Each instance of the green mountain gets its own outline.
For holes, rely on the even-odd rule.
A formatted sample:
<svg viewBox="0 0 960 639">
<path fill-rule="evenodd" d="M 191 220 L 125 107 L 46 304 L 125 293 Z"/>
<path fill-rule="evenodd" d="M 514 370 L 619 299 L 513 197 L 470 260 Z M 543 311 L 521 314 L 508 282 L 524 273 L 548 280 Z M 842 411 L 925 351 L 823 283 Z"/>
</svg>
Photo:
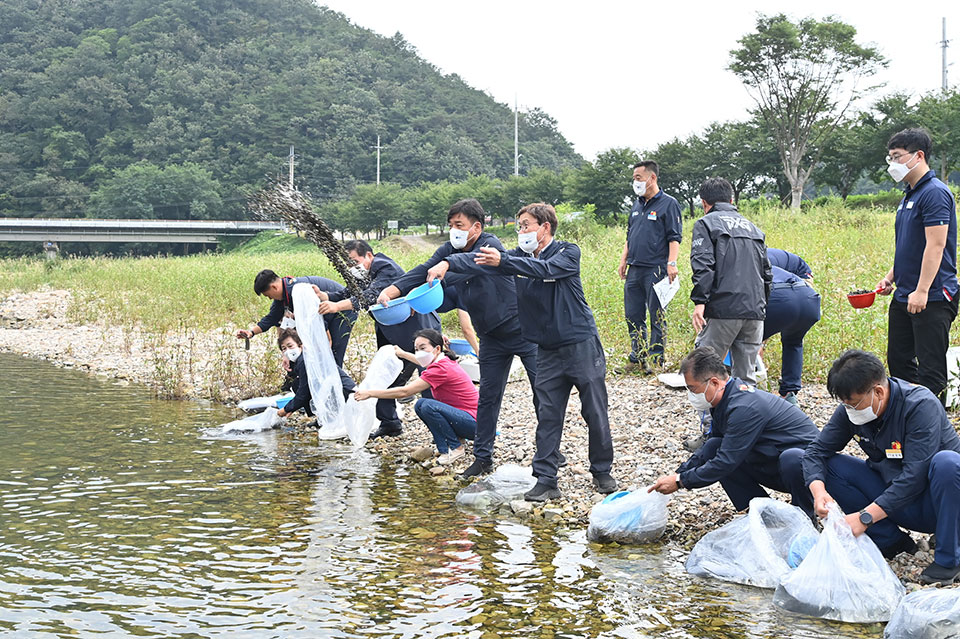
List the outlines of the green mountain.
<svg viewBox="0 0 960 639">
<path fill-rule="evenodd" d="M 355 185 L 375 180 L 377 134 L 383 144 L 382 179 L 404 185 L 443 179 L 460 180 L 474 173 L 505 177 L 513 171 L 513 115 L 510 108 L 423 60 L 399 34 L 387 39 L 350 23 L 343 15 L 303 0 L 0 0 L 0 216 L 227 218 L 243 216 L 243 195 L 285 172 L 290 144 L 296 145 L 298 182 L 320 200 L 348 195 Z M 582 161 L 548 115 L 536 109 L 521 115 L 522 171 L 537 167 L 553 169 L 579 165 Z"/>
</svg>

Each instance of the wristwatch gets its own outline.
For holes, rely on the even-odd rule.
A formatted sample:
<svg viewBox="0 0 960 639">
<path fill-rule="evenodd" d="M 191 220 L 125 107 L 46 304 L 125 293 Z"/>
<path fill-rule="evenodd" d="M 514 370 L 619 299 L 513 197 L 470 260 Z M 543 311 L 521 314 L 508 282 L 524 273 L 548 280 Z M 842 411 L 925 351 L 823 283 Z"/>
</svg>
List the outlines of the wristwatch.
<svg viewBox="0 0 960 639">
<path fill-rule="evenodd" d="M 671 266 L 675 267 L 677 266 L 677 262 L 675 261 L 668 261 L 667 264 L 667 266 Z"/>
<path fill-rule="evenodd" d="M 859 511 L 859 520 L 865 527 L 869 527 L 873 522 L 873 517 L 869 512 L 864 509 L 864 510 Z"/>
</svg>

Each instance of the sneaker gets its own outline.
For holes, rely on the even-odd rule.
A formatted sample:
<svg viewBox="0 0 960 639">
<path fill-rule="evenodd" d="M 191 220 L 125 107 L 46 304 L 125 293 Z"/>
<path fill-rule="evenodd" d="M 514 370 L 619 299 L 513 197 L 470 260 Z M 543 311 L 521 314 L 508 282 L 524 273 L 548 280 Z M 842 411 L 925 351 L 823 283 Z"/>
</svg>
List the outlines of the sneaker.
<svg viewBox="0 0 960 639">
<path fill-rule="evenodd" d="M 795 406 L 799 407 L 799 403 L 795 392 L 789 392 L 785 395 L 781 396 L 784 400 L 790 403 Z"/>
<path fill-rule="evenodd" d="M 641 360 L 640 359 L 638 355 L 634 352 L 630 352 L 632 353 L 629 353 L 628 358 L 629 363 L 634 364 L 639 364 Z"/>
<path fill-rule="evenodd" d="M 709 435 L 703 434 L 699 435 L 688 439 L 683 443 L 683 447 L 688 451 L 692 453 L 696 452 L 706 441 Z"/>
<path fill-rule="evenodd" d="M 557 499 L 561 497 L 561 493 L 558 488 L 549 486 L 538 482 L 531 490 L 524 494 L 524 498 L 526 501 L 537 502 L 545 502 L 553 499 Z"/>
<path fill-rule="evenodd" d="M 401 427 L 395 426 L 384 426 L 382 425 L 370 434 L 370 439 L 375 439 L 383 437 L 396 437 L 401 435 L 402 431 Z"/>
<path fill-rule="evenodd" d="M 617 490 L 618 484 L 615 478 L 614 478 L 608 473 L 598 474 L 593 476 L 593 484 L 598 493 L 605 494 L 610 494 Z"/>
<path fill-rule="evenodd" d="M 910 554 L 916 553 L 918 549 L 917 545 L 910 535 L 904 534 L 899 541 L 888 547 L 881 549 L 881 552 L 885 559 L 891 560 L 893 559 L 902 552 Z"/>
<path fill-rule="evenodd" d="M 438 458 L 438 463 L 442 465 L 448 465 L 459 459 L 465 455 L 465 450 L 463 446 L 450 450 L 446 454 L 441 454 Z"/>
<path fill-rule="evenodd" d="M 960 566 L 949 568 L 940 565 L 935 562 L 931 562 L 921 573 L 919 579 L 922 584 L 939 584 L 943 586 L 950 586 L 955 582 L 960 574 Z"/>
<path fill-rule="evenodd" d="M 489 474 L 493 471 L 493 466 L 492 462 L 479 459 L 475 459 L 473 463 L 456 477 L 462 480 Z"/>
<path fill-rule="evenodd" d="M 568 461 L 563 453 L 558 451 L 558 468 L 562 468 L 568 466 Z"/>
</svg>

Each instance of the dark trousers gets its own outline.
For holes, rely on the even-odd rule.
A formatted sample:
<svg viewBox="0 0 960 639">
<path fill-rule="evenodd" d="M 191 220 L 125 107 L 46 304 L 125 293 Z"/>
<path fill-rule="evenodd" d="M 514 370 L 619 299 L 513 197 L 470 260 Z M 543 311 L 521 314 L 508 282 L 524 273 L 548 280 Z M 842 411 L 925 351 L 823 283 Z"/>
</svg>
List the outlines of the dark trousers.
<svg viewBox="0 0 960 639">
<path fill-rule="evenodd" d="M 594 475 L 609 473 L 613 459 L 613 447 L 608 418 L 608 401 L 605 383 L 606 365 L 604 353 L 598 336 L 554 349 L 538 348 L 536 390 L 540 403 L 538 424 L 536 434 L 536 450 L 533 461 L 533 474 L 541 485 L 557 487 L 558 454 L 562 436 L 566 408 L 572 388 L 578 388 L 582 407 L 581 413 L 588 427 L 590 470 Z"/>
<path fill-rule="evenodd" d="M 791 460 L 795 455 L 795 463 L 798 468 L 803 451 L 799 449 L 790 449 L 775 457 L 766 458 L 761 461 L 754 458 L 744 462 L 719 481 L 723 489 L 734 506 L 738 511 L 746 509 L 753 498 L 765 498 L 770 497 L 765 488 L 791 494 L 793 504 L 803 509 L 809 516 L 813 517 L 813 505 L 809 490 L 799 482 L 799 488 L 789 482 L 789 473 Z M 700 457 L 705 461 L 712 459 L 717 454 L 722 441 L 722 437 L 711 437 L 704 443 Z M 796 455 L 792 454 L 791 450 L 797 451 Z"/>
<path fill-rule="evenodd" d="M 947 376 L 946 352 L 949 344 L 949 328 L 957 314 L 958 302 L 956 298 L 952 302 L 942 301 L 928 303 L 924 311 L 916 314 L 907 313 L 906 303 L 891 300 L 889 310 L 887 357 L 890 375 L 927 387 L 945 403 Z"/>
<path fill-rule="evenodd" d="M 392 399 L 378 399 L 376 405 L 376 417 L 380 422 L 380 426 L 386 430 L 401 430 L 402 424 L 396 410 L 396 401 Z M 407 360 L 400 360 L 404 363 L 400 373 L 389 388 L 404 386 L 410 379 L 414 371 L 420 368 Z M 377 328 L 376 333 L 378 349 L 391 343 Z M 432 395 L 428 389 L 420 393 L 423 398 L 432 398 Z"/>
<path fill-rule="evenodd" d="M 331 342 L 331 348 L 335 361 L 342 368 L 353 325 L 357 317 L 356 312 L 352 311 L 331 314 L 325 322 L 326 327 L 330 334 Z"/>
<path fill-rule="evenodd" d="M 886 518 L 870 526 L 866 532 L 880 549 L 887 548 L 897 543 L 905 534 L 899 527 L 925 533 L 935 533 L 936 541 L 934 561 L 944 567 L 952 568 L 960 565 L 960 499 L 960 454 L 953 451 L 940 451 L 932 457 L 927 473 L 927 482 L 923 492 L 901 509 L 888 513 Z M 827 461 L 825 488 L 845 513 L 855 513 L 866 507 L 888 488 L 889 484 L 863 460 L 838 453 Z"/>
<path fill-rule="evenodd" d="M 509 322 L 510 326 L 501 327 L 479 336 L 480 350 L 478 356 L 480 371 L 479 397 L 477 413 L 477 428 L 473 451 L 476 459 L 491 463 L 498 419 L 504 393 L 514 356 L 520 356 L 531 385 L 535 412 L 539 415 L 540 405 L 536 384 L 537 376 L 537 344 L 522 338 L 518 322 Z"/>
<path fill-rule="evenodd" d="M 624 290 L 624 300 L 625 314 L 631 342 L 632 354 L 644 362 L 648 356 L 662 361 L 664 353 L 664 334 L 666 330 L 665 311 L 661 308 L 659 299 L 653 289 L 653 284 L 666 277 L 666 265 L 654 267 L 630 266 L 628 270 Z M 650 338 L 648 343 L 646 321 L 647 310 L 650 316 Z"/>
<path fill-rule="evenodd" d="M 805 335 L 820 318 L 821 314 L 820 295 L 813 289 L 805 284 L 801 284 L 789 285 L 774 284 L 767 305 L 763 336 L 764 341 L 777 333 L 781 334 L 782 356 L 782 370 L 778 393 L 783 396 L 790 392 L 798 392 L 801 388 L 801 381 L 803 362 L 803 340 Z"/>
</svg>

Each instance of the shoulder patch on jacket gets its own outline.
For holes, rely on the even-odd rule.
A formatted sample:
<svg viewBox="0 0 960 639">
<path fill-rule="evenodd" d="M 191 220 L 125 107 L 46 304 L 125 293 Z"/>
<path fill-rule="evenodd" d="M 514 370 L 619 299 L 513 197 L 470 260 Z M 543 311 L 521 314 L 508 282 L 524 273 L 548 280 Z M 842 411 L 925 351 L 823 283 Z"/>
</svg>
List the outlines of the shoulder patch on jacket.
<svg viewBox="0 0 960 639">
<path fill-rule="evenodd" d="M 741 384 L 739 387 L 739 390 L 748 392 L 752 393 L 755 392 L 755 388 L 749 385 L 745 384 Z"/>
</svg>

